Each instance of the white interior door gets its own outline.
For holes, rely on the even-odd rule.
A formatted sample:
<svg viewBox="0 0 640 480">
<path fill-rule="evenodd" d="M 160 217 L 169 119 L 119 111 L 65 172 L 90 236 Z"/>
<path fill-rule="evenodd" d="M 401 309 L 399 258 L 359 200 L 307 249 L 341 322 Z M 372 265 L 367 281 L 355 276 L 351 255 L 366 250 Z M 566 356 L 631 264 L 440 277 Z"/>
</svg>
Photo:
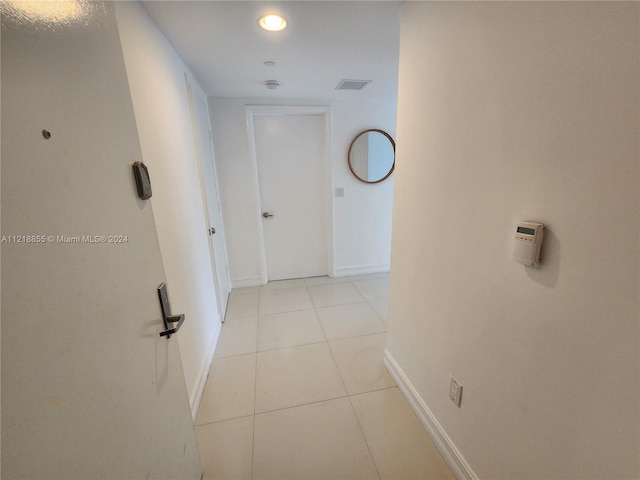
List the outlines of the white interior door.
<svg viewBox="0 0 640 480">
<path fill-rule="evenodd" d="M 177 339 L 158 336 L 164 328 L 157 290 L 165 278 L 151 203 L 138 198 L 130 162 L 142 159 L 120 42 L 111 3 L 99 4 L 83 24 L 58 24 L 54 30 L 24 23 L 14 28 L 9 18 L 2 18 L 2 234 L 10 239 L 2 242 L 2 474 L 5 478 L 170 478 L 199 479 L 201 475 L 198 452 Z"/>
<path fill-rule="evenodd" d="M 254 142 L 257 165 L 266 263 L 268 280 L 273 280 L 328 275 L 327 194 L 329 190 L 326 165 L 326 119 L 323 114 L 294 115 L 253 115 Z"/>
<path fill-rule="evenodd" d="M 220 318 L 224 320 L 228 297 L 231 289 L 229 275 L 224 234 L 212 143 L 208 110 L 206 99 L 198 95 L 192 88 L 187 79 L 187 86 L 192 113 L 194 136 L 199 164 L 199 169 L 203 191 L 203 201 L 207 218 L 209 241 L 213 267 Z"/>
</svg>

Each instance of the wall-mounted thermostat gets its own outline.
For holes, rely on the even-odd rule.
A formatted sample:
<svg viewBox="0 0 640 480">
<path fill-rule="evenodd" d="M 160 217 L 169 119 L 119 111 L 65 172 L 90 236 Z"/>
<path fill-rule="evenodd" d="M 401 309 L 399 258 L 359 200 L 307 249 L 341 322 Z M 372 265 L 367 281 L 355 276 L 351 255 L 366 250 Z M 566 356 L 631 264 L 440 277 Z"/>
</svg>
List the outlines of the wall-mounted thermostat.
<svg viewBox="0 0 640 480">
<path fill-rule="evenodd" d="M 540 223 L 530 222 L 520 222 L 516 227 L 514 238 L 513 259 L 517 262 L 531 266 L 539 264 L 540 252 L 543 239 L 543 235 L 544 225 Z"/>
</svg>

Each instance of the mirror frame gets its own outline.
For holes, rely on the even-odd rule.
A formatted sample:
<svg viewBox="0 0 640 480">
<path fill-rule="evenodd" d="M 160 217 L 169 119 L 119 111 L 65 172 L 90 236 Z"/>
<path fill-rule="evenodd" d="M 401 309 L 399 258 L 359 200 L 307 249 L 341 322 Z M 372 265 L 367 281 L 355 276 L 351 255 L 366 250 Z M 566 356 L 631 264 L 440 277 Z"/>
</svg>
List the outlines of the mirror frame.
<svg viewBox="0 0 640 480">
<path fill-rule="evenodd" d="M 347 161 L 350 170 L 355 177 L 359 180 L 364 183 L 371 184 L 379 183 L 387 179 L 393 172 L 395 168 L 395 164 L 396 146 L 395 142 L 391 136 L 386 132 L 382 130 L 378 129 L 368 129 L 361 132 L 355 136 L 350 145 L 348 150 Z M 359 176 L 354 170 L 351 163 L 350 159 L 350 155 L 353 147 L 355 143 L 360 137 L 369 132 L 376 132 L 381 134 L 385 136 L 390 142 L 393 148 L 393 163 L 387 174 L 382 178 L 378 180 L 374 181 L 366 180 Z"/>
</svg>

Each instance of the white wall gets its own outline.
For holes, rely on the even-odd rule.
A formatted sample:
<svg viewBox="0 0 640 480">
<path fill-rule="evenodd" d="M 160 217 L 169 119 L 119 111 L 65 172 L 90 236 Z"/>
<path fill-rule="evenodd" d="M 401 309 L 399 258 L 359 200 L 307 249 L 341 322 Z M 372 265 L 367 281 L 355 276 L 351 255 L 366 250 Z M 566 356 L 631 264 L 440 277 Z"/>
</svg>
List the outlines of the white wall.
<svg viewBox="0 0 640 480">
<path fill-rule="evenodd" d="M 333 188 L 341 187 L 346 190 L 343 198 L 334 198 L 334 275 L 344 275 L 388 270 L 390 261 L 391 219 L 393 188 L 393 175 L 381 184 L 368 185 L 358 181 L 348 169 L 346 158 L 350 142 L 360 131 L 370 128 L 381 128 L 395 138 L 395 99 L 370 99 L 366 100 L 336 100 L 332 102 L 306 101 L 277 101 L 278 105 L 327 105 L 331 107 L 331 156 Z M 255 207 L 256 201 L 252 183 L 249 147 L 245 109 L 245 105 L 273 105 L 274 101 L 267 99 L 233 98 L 209 98 L 210 116 L 212 122 L 217 170 L 225 225 L 231 279 L 235 287 L 260 284 L 258 229 Z"/>
<path fill-rule="evenodd" d="M 442 428 L 479 479 L 639 478 L 639 423 L 639 119 L 639 4 L 610 2 L 428 3 L 406 2 L 402 14 L 398 112 L 398 138 L 388 344 L 389 362 L 396 375 L 403 374 L 416 399 Z M 510 259 L 514 225 L 521 220 L 538 220 L 547 226 L 541 269 L 526 268 Z M 447 397 L 450 374 L 465 385 L 461 408 L 457 408 Z"/>
<path fill-rule="evenodd" d="M 339 101 L 332 102 L 332 172 L 334 189 L 340 187 L 345 188 L 345 196 L 341 198 L 334 197 L 335 272 L 336 276 L 381 271 L 388 271 L 390 264 L 394 174 L 383 182 L 376 184 L 365 184 L 353 176 L 347 164 L 347 154 L 350 143 L 357 134 L 366 129 L 377 128 L 385 131 L 395 139 L 396 135 L 396 98 L 391 99 Z"/>
<path fill-rule="evenodd" d="M 139 4 L 132 2 L 115 2 L 116 12 L 144 162 L 149 168 L 153 191 L 152 203 L 165 270 L 172 312 L 185 314 L 186 320 L 178 336 L 187 386 L 194 415 L 203 390 L 221 324 L 217 307 L 211 260 L 197 162 L 185 77 L 189 75 L 191 85 L 195 90 L 200 88 L 171 46 Z"/>
</svg>

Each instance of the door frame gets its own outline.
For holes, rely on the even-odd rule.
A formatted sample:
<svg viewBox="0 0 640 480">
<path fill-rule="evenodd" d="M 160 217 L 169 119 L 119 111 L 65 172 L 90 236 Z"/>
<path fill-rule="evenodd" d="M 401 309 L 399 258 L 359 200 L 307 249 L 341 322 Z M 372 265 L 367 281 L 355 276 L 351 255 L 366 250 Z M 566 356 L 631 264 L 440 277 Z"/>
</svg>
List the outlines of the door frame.
<svg viewBox="0 0 640 480">
<path fill-rule="evenodd" d="M 255 201 L 255 215 L 258 236 L 257 241 L 259 262 L 260 278 L 263 286 L 268 283 L 268 274 L 262 215 L 257 155 L 255 141 L 254 116 L 278 116 L 317 115 L 323 117 L 324 131 L 324 169 L 325 173 L 323 177 L 325 195 L 324 202 L 326 211 L 327 259 L 327 271 L 330 276 L 334 276 L 334 245 L 333 222 L 333 209 L 331 155 L 331 108 L 327 106 L 281 106 L 247 105 L 245 109 L 248 136 L 252 182 Z"/>
<path fill-rule="evenodd" d="M 204 180 L 203 168 L 202 163 L 204 161 L 199 150 L 198 140 L 197 114 L 196 114 L 194 102 L 200 100 L 197 95 L 192 86 L 192 81 L 185 72 L 185 81 L 193 134 L 194 140 L 194 146 L 198 176 L 201 189 L 201 195 L 203 206 L 205 225 L 207 229 L 211 227 L 209 220 L 209 210 L 208 197 L 211 193 Z M 222 258 L 216 258 L 213 240 L 208 232 L 203 232 L 207 237 L 207 241 L 209 246 L 211 266 L 214 283 L 216 300 L 220 322 L 224 323 L 228 298 L 223 302 L 220 295 L 218 272 L 216 266 L 217 262 L 222 261 L 226 268 L 227 284 L 231 286 L 229 275 L 228 262 L 226 244 L 224 237 L 224 226 L 220 211 L 220 224 L 217 233 L 222 236 L 223 246 Z M 207 130 L 209 134 L 206 140 L 210 144 L 215 181 L 217 184 L 217 174 L 213 152 L 211 129 L 208 108 L 208 102 L 204 101 L 207 108 Z M 216 202 L 220 205 L 219 189 L 216 184 Z"/>
</svg>

